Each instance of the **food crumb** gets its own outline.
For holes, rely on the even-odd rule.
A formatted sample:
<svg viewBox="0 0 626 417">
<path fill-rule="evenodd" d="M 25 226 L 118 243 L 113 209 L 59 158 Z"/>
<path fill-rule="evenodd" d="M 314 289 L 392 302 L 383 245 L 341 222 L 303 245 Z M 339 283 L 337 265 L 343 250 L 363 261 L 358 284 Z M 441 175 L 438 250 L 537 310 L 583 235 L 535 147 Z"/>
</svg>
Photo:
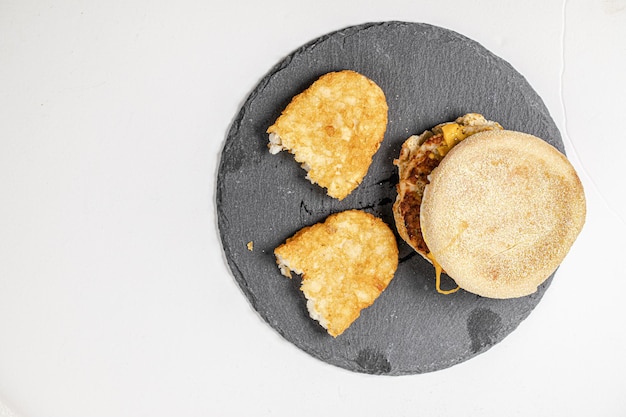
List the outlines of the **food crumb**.
<svg viewBox="0 0 626 417">
<path fill-rule="evenodd" d="M 253 251 L 253 241 L 251 241 L 247 243 L 247 248 L 249 251 Z"/>
</svg>

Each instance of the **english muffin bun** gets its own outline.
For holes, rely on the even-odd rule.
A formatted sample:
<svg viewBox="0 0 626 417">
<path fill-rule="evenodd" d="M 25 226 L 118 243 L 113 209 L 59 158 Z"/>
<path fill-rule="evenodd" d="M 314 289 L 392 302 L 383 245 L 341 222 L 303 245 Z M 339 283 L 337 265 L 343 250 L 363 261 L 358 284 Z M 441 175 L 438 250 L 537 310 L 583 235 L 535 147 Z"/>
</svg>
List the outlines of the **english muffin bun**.
<svg viewBox="0 0 626 417">
<path fill-rule="evenodd" d="M 586 204 L 582 185 L 574 169 L 565 156 L 547 142 L 528 134 L 504 130 L 492 130 L 472 135 L 451 149 L 432 172 L 421 203 L 420 220 L 422 235 L 431 255 L 441 267 L 461 288 L 484 297 L 497 298 L 513 298 L 529 295 L 552 274 L 563 260 L 583 227 L 586 213 Z"/>
</svg>

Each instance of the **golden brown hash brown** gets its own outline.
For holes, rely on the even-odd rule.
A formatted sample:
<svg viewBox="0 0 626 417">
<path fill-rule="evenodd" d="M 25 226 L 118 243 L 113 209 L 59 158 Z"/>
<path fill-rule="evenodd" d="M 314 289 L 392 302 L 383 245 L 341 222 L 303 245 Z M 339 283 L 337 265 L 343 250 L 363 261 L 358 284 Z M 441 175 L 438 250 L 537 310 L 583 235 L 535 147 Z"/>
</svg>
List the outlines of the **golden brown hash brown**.
<svg viewBox="0 0 626 417">
<path fill-rule="evenodd" d="M 394 234 L 382 220 L 368 213 L 358 210 L 349 210 L 329 216 L 325 221 L 302 229 L 274 250 L 277 262 L 283 274 L 290 277 L 292 271 L 302 276 L 301 288 L 307 300 L 307 307 L 311 317 L 317 320 L 334 337 L 340 335 L 359 317 L 361 310 L 371 305 L 387 286 L 393 277 L 398 264 L 398 250 Z"/>
<path fill-rule="evenodd" d="M 388 108 L 385 96 L 381 88 L 370 79 L 354 71 L 344 70 L 323 75 L 303 92 L 295 96 L 272 126 L 266 130 L 270 135 L 269 151 L 274 154 L 282 150 L 288 150 L 308 173 L 307 179 L 327 189 L 328 195 L 341 200 L 351 193 L 362 181 L 367 173 L 373 157 L 383 140 L 387 124 Z"/>
</svg>

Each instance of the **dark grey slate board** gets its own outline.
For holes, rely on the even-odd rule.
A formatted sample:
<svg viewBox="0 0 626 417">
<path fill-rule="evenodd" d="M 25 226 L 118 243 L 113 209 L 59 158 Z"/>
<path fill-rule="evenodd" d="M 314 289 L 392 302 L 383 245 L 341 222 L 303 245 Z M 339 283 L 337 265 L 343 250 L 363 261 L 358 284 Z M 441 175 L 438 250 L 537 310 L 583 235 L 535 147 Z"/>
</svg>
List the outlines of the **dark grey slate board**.
<svg viewBox="0 0 626 417">
<path fill-rule="evenodd" d="M 468 112 L 478 112 L 510 129 L 535 134 L 563 151 L 560 134 L 542 101 L 523 77 L 510 65 L 474 41 L 452 31 L 426 24 L 401 22 L 382 22 L 349 27 L 318 38 L 293 52 L 269 71 L 250 94 L 232 124 L 223 147 L 217 181 L 216 200 L 218 225 L 227 261 L 237 282 L 253 307 L 265 321 L 290 342 L 322 361 L 356 372 L 395 375 L 431 372 L 455 365 L 485 351 L 508 335 L 526 318 L 541 299 L 552 277 L 534 295 L 512 300 L 487 299 L 462 291 L 446 296 L 434 291 L 434 269 L 398 238 L 401 259 L 396 275 L 385 292 L 345 333 L 335 339 L 308 316 L 297 278 L 290 280 L 279 274 L 272 250 L 301 228 L 321 221 L 332 213 L 352 208 L 363 209 L 380 217 L 395 230 L 391 209 L 396 193 L 397 172 L 392 163 L 406 137 Z M 389 123 L 385 138 L 363 183 L 349 196 L 341 202 L 326 196 L 324 190 L 306 181 L 305 174 L 289 153 L 269 155 L 265 131 L 291 99 L 325 72 L 350 68 L 372 78 L 385 91 L 389 106 Z M 254 242 L 253 252 L 246 249 L 247 242 Z"/>
</svg>

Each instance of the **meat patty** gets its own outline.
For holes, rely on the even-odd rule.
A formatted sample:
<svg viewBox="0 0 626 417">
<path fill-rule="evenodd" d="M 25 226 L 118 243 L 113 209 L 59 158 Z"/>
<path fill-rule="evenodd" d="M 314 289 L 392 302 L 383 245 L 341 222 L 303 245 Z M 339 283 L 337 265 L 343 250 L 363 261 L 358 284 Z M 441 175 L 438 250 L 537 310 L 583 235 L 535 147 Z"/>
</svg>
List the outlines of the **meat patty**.
<svg viewBox="0 0 626 417">
<path fill-rule="evenodd" d="M 487 130 L 501 130 L 502 126 L 496 122 L 486 120 L 482 115 L 475 113 L 470 113 L 458 118 L 453 122 L 445 123 L 435 126 L 432 130 L 428 130 L 419 135 L 412 136 L 406 140 L 402 146 L 399 157 L 393 163 L 399 168 L 399 182 L 397 186 L 397 198 L 393 210 L 396 227 L 401 237 L 418 253 L 431 262 L 433 261 L 427 257 L 429 250 L 422 235 L 420 221 L 420 210 L 425 187 L 429 184 L 429 175 L 439 164 L 449 149 L 461 140 L 470 135 Z M 453 141 L 444 136 L 445 126 L 454 127 L 461 135 Z"/>
</svg>

